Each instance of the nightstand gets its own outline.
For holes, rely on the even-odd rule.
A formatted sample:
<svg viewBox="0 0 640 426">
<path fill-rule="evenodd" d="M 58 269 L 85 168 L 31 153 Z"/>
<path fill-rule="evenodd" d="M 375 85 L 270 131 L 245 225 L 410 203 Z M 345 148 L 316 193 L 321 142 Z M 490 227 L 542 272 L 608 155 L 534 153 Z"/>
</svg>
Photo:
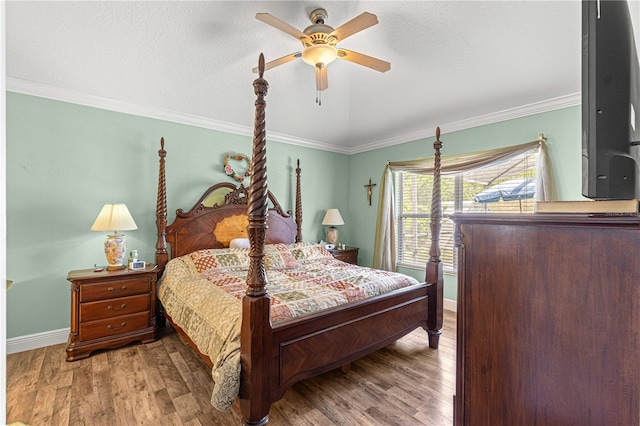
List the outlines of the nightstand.
<svg viewBox="0 0 640 426">
<path fill-rule="evenodd" d="M 335 258 L 341 261 L 353 264 L 357 264 L 358 253 L 359 249 L 358 247 L 348 247 L 348 246 L 343 249 L 334 249 L 328 250 L 333 256 Z"/>
<path fill-rule="evenodd" d="M 92 269 L 70 271 L 67 278 L 71 283 L 71 317 L 70 332 L 66 349 L 67 361 L 74 361 L 88 357 L 95 350 L 121 346 L 136 341 L 147 343 L 158 339 L 158 328 L 156 324 L 156 291 L 157 269 L 155 265 L 148 265 L 144 270 L 134 271 L 126 269 L 111 271 L 105 270 L 96 272 Z"/>
</svg>

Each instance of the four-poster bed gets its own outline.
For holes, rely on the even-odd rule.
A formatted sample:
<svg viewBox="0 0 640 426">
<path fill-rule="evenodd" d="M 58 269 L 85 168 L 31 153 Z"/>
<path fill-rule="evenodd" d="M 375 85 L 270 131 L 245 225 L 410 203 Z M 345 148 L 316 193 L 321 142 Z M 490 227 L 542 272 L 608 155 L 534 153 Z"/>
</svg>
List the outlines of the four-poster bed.
<svg viewBox="0 0 640 426">
<path fill-rule="evenodd" d="M 421 283 L 400 274 L 359 267 L 335 260 L 322 246 L 303 243 L 301 229 L 302 218 L 299 161 L 296 170 L 296 197 L 295 220 L 285 211 L 267 188 L 265 115 L 267 83 L 263 78 L 265 60 L 261 54 L 259 64 L 259 78 L 254 81 L 256 99 L 255 123 L 249 188 L 224 183 L 211 186 L 189 211 L 177 210 L 174 222 L 167 227 L 167 212 L 164 139 L 161 148 L 156 220 L 158 232 L 155 260 L 163 274 L 158 293 L 166 316 L 213 370 L 214 388 L 240 376 L 238 382 L 243 423 L 247 425 L 265 425 L 268 421 L 269 408 L 296 382 L 345 365 L 391 343 L 419 327 L 427 330 L 430 348 L 437 348 L 442 325 L 442 269 L 439 245 L 440 221 L 440 151 L 439 130 L 434 145 L 437 165 L 434 177 L 430 259 L 426 268 L 426 281 Z M 230 342 L 199 333 L 195 336 L 185 329 L 200 331 L 204 326 L 201 316 L 177 305 L 178 299 L 192 305 L 199 304 L 213 316 L 226 317 L 233 309 L 238 312 L 237 320 L 226 319 L 218 332 L 232 336 Z M 209 303 L 202 294 L 195 294 L 193 282 L 184 283 L 174 278 L 173 270 L 181 270 L 184 276 L 193 269 L 201 275 L 195 281 L 210 283 L 206 291 L 212 293 L 221 292 L 220 287 L 235 285 L 235 296 L 224 296 L 223 302 Z M 309 283 L 322 282 L 336 291 L 329 296 L 330 303 L 305 300 L 297 305 L 292 295 L 311 291 Z M 239 236 L 249 238 L 250 249 L 228 248 L 230 240 Z M 229 368 L 226 360 L 240 358 L 238 372 Z M 202 346 L 216 347 L 220 352 L 213 358 Z M 323 305 L 313 312 L 305 309 L 312 304 Z M 366 275 L 356 277 L 352 268 L 360 269 Z M 285 283 L 285 276 L 298 280 L 293 284 Z M 299 316 L 281 314 L 297 310 Z M 241 295 L 237 285 L 241 280 Z"/>
</svg>

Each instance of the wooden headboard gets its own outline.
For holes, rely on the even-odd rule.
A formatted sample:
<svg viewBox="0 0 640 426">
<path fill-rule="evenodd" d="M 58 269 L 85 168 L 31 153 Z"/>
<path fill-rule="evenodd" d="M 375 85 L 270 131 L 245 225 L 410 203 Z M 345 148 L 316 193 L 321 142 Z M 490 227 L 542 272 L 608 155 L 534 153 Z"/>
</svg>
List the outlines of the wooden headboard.
<svg viewBox="0 0 640 426">
<path fill-rule="evenodd" d="M 158 235 L 156 247 L 156 262 L 161 271 L 170 258 L 175 258 L 202 249 L 211 249 L 228 247 L 231 240 L 235 238 L 247 238 L 248 215 L 247 211 L 248 189 L 241 184 L 237 186 L 227 182 L 216 184 L 208 188 L 190 210 L 177 209 L 174 222 L 167 226 L 167 212 L 164 138 L 161 138 L 160 160 L 156 220 Z M 265 244 L 302 242 L 301 225 L 302 221 L 300 183 L 300 171 L 299 162 L 296 171 L 296 202 L 295 221 L 290 212 L 286 212 L 271 192 L 267 192 L 269 203 Z M 170 253 L 166 250 L 170 245 Z"/>
</svg>

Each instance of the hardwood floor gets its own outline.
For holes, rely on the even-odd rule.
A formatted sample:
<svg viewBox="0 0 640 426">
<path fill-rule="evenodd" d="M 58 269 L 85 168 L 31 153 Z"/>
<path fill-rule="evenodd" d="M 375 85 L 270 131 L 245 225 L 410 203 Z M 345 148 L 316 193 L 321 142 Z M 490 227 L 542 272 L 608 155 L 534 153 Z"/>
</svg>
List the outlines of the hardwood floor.
<svg viewBox="0 0 640 426">
<path fill-rule="evenodd" d="M 7 359 L 7 419 L 9 423 L 21 421 L 32 426 L 41 425 L 237 425 L 241 422 L 238 402 L 227 412 L 219 412 L 209 405 L 212 383 L 209 369 L 172 329 L 166 328 L 160 340 L 146 345 L 136 343 L 114 350 L 96 352 L 87 359 L 69 363 L 65 361 L 65 345 L 57 345 L 9 355 Z M 443 332 L 438 350 L 429 349 L 425 330 L 416 330 L 390 346 L 353 363 L 347 373 L 337 370 L 298 383 L 271 407 L 269 425 L 451 425 L 453 416 L 453 397 L 455 386 L 455 312 L 445 311 Z"/>
</svg>

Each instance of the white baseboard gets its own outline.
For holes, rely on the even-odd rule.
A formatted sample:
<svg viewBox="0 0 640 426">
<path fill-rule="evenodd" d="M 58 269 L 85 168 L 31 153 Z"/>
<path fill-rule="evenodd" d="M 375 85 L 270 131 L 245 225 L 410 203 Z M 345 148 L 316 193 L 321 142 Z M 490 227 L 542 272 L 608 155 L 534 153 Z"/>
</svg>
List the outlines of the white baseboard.
<svg viewBox="0 0 640 426">
<path fill-rule="evenodd" d="M 444 299 L 443 304 L 443 308 L 450 311 L 457 312 L 457 301 L 455 300 L 448 299 Z"/>
<path fill-rule="evenodd" d="M 7 339 L 6 346 L 7 354 L 11 354 L 49 346 L 67 342 L 70 330 L 68 327 L 63 329 L 55 330 L 39 333 Z"/>
<path fill-rule="evenodd" d="M 6 346 L 7 354 L 11 354 L 49 346 L 64 343 L 67 341 L 70 329 L 68 327 L 63 329 L 55 330 L 7 339 Z M 449 299 L 444 299 L 443 308 L 455 312 L 457 311 L 457 301 Z"/>
</svg>

